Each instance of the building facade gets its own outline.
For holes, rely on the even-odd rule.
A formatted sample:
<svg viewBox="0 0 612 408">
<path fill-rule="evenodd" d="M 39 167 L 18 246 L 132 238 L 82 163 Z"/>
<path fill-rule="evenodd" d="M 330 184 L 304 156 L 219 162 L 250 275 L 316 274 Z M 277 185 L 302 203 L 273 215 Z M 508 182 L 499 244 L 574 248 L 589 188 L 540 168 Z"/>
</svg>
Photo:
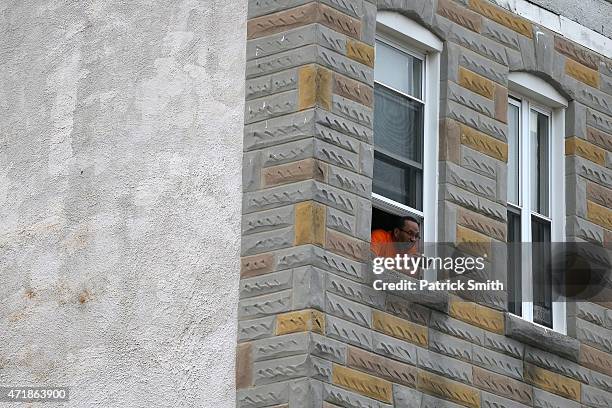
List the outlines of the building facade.
<svg viewBox="0 0 612 408">
<path fill-rule="evenodd" d="M 414 295 L 405 292 L 375 291 L 369 253 L 371 231 L 389 215 L 411 215 L 419 220 L 423 242 L 472 243 L 493 252 L 507 243 L 577 242 L 608 250 L 612 242 L 612 45 L 609 37 L 531 3 L 521 1 L 453 0 L 362 0 L 276 1 L 252 0 L 248 9 L 243 176 L 241 271 L 236 376 L 237 407 L 289 406 L 294 407 L 612 407 L 612 300 L 553 302 L 550 285 L 534 257 L 513 268 L 507 267 L 508 253 L 492 261 L 486 278 L 500 278 L 509 288 L 503 293 L 487 293 L 476 298 L 448 292 Z"/>
</svg>

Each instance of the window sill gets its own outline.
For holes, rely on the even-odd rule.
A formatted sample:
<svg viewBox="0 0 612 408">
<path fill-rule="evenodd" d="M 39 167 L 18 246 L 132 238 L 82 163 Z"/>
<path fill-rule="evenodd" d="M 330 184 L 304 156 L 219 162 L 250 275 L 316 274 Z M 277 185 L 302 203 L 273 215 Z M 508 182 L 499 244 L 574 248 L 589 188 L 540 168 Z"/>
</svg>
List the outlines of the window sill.
<svg viewBox="0 0 612 408">
<path fill-rule="evenodd" d="M 521 342 L 566 358 L 575 362 L 579 360 L 580 342 L 574 338 L 533 323 L 516 316 L 509 313 L 505 313 L 505 335 Z"/>
</svg>

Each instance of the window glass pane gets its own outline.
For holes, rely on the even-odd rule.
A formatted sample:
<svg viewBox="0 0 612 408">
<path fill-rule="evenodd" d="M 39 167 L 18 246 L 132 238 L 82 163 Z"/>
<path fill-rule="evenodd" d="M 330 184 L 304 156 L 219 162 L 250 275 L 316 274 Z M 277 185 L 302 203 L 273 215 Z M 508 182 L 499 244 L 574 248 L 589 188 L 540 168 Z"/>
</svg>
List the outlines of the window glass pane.
<svg viewBox="0 0 612 408">
<path fill-rule="evenodd" d="M 421 60 L 406 53 L 377 39 L 375 53 L 375 68 L 374 75 L 375 81 L 383 83 L 397 90 L 415 97 L 421 100 L 422 81 L 421 83 L 422 71 L 422 62 Z"/>
<path fill-rule="evenodd" d="M 519 198 L 519 170 L 520 166 L 519 157 L 519 145 L 520 129 L 519 122 L 520 108 L 512 104 L 508 104 L 508 143 L 509 147 L 508 164 L 508 176 L 507 201 L 514 204 L 520 205 Z"/>
<path fill-rule="evenodd" d="M 422 160 L 423 118 L 423 104 L 410 99 L 395 92 L 381 85 L 375 84 L 375 93 L 374 132 L 374 142 L 377 149 L 384 150 L 421 164 Z"/>
<path fill-rule="evenodd" d="M 549 216 L 549 117 L 532 109 L 530 113 L 531 154 L 531 160 L 532 164 L 531 173 L 531 183 L 532 207 L 533 211 L 545 216 Z"/>
<path fill-rule="evenodd" d="M 422 174 L 421 170 L 414 168 L 399 161 L 393 159 L 375 150 L 373 192 L 418 210 L 422 210 Z"/>
<path fill-rule="evenodd" d="M 507 277 L 508 297 L 508 311 L 522 317 L 522 296 L 521 251 L 521 218 L 519 210 L 511 208 L 508 211 L 508 273 Z"/>
<path fill-rule="evenodd" d="M 551 249 L 550 245 L 551 237 L 551 227 L 549 222 L 538 217 L 532 215 L 531 225 L 533 246 L 532 257 L 533 291 L 533 303 L 534 307 L 533 314 L 534 322 L 544 325 L 548 327 L 552 327 L 552 279 L 551 256 Z"/>
</svg>

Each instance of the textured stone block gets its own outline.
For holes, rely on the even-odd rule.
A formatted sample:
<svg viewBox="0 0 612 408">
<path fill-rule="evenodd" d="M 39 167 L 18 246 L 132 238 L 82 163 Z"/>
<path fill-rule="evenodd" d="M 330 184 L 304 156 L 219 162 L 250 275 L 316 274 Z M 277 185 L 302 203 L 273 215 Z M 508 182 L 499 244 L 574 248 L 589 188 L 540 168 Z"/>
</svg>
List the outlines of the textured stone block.
<svg viewBox="0 0 612 408">
<path fill-rule="evenodd" d="M 274 331 L 275 316 L 271 316 L 262 318 L 249 320 L 239 320 L 238 325 L 238 341 L 240 342 L 259 339 L 272 336 Z"/>
<path fill-rule="evenodd" d="M 459 60 L 460 55 L 466 48 L 488 59 L 504 65 L 508 65 L 506 53 L 504 51 L 504 47 L 495 42 L 487 38 L 461 26 L 446 21 L 442 18 L 437 17 L 440 24 L 441 30 L 446 31 L 443 27 L 450 24 L 450 27 L 446 36 L 447 44 L 448 52 L 458 54 L 454 56 L 449 55 L 449 60 L 454 62 L 450 66 L 454 67 Z M 460 45 L 462 48 L 453 46 L 451 43 Z"/>
<path fill-rule="evenodd" d="M 443 376 L 449 378 L 462 382 L 470 384 L 472 381 L 472 366 L 469 364 L 456 359 L 452 358 L 421 348 L 417 348 L 418 369 L 425 369 L 434 372 Z"/>
<path fill-rule="evenodd" d="M 390 358 L 408 363 L 413 365 L 417 365 L 417 347 L 413 344 L 376 332 L 372 332 L 372 350 L 378 354 L 386 356 Z"/>
<path fill-rule="evenodd" d="M 370 330 L 360 326 L 346 321 L 333 316 L 328 316 L 325 335 L 346 343 L 370 350 L 372 347 L 372 333 Z"/>
<path fill-rule="evenodd" d="M 236 356 L 236 388 L 239 389 L 248 387 L 253 385 L 253 362 L 252 343 L 242 343 L 237 345 Z"/>
<path fill-rule="evenodd" d="M 349 58 L 371 67 L 374 67 L 374 47 L 359 41 L 351 39 L 348 39 L 346 45 L 346 56 Z"/>
<path fill-rule="evenodd" d="M 382 291 L 376 291 L 371 286 L 358 283 L 341 277 L 334 274 L 327 274 L 326 286 L 326 290 L 352 300 L 380 309 L 384 309 L 385 303 L 386 293 Z"/>
<path fill-rule="evenodd" d="M 527 408 L 527 406 L 523 404 L 516 402 L 506 398 L 502 397 L 483 391 L 481 394 L 481 407 L 484 408 Z"/>
<path fill-rule="evenodd" d="M 368 307 L 355 302 L 350 301 L 346 299 L 328 292 L 326 295 L 326 312 L 341 318 L 366 327 L 370 327 L 372 319 L 372 310 Z"/>
<path fill-rule="evenodd" d="M 263 274 L 270 272 L 274 269 L 275 262 L 275 258 L 274 254 L 267 253 L 269 254 L 260 254 L 248 257 L 242 257 L 241 260 L 241 273 L 240 271 L 241 278 L 246 278 Z"/>
<path fill-rule="evenodd" d="M 407 385 L 412 387 L 416 386 L 417 376 L 417 371 L 416 367 L 402 363 L 353 347 L 349 347 L 347 357 L 347 366 L 362 371 L 364 371 L 373 375 L 390 381 L 396 383 Z"/>
<path fill-rule="evenodd" d="M 355 123 L 340 116 L 321 110 L 317 110 L 316 115 L 316 123 L 355 138 L 359 140 L 371 143 L 373 139 L 373 132 L 371 128 Z"/>
<path fill-rule="evenodd" d="M 292 270 L 270 273 L 263 275 L 250 278 L 241 279 L 240 284 L 240 299 L 262 295 L 283 290 L 290 289 L 292 285 Z"/>
<path fill-rule="evenodd" d="M 535 408 L 579 408 L 582 406 L 580 404 L 574 401 L 561 397 L 540 389 L 534 387 L 533 392 L 534 401 L 533 406 Z"/>
<path fill-rule="evenodd" d="M 476 93 L 469 91 L 450 81 L 447 81 L 442 83 L 446 86 L 446 92 L 449 99 L 490 117 L 494 117 L 495 113 L 494 103 L 489 99 L 482 96 Z"/>
<path fill-rule="evenodd" d="M 298 83 L 298 70 L 293 69 L 282 72 L 255 78 L 246 81 L 245 95 L 247 100 L 250 100 L 274 94 L 297 89 Z"/>
<path fill-rule="evenodd" d="M 332 374 L 332 380 L 334 384 L 344 388 L 348 388 L 361 394 L 384 402 L 391 403 L 392 401 L 392 384 L 389 382 L 367 374 L 341 366 L 334 364 Z"/>
<path fill-rule="evenodd" d="M 242 243 L 242 255 L 251 255 L 259 253 L 267 252 L 288 247 L 292 245 L 294 235 L 294 231 L 293 227 L 289 227 L 271 231 L 264 232 L 243 236 Z"/>
<path fill-rule="evenodd" d="M 472 128 L 476 129 L 501 141 L 506 143 L 507 137 L 507 125 L 503 123 L 480 114 L 473 110 L 467 108 L 454 102 L 449 100 L 445 105 L 442 105 L 444 114 L 450 118 L 458 121 Z"/>
<path fill-rule="evenodd" d="M 255 59 L 267 57 L 279 53 L 287 51 L 307 45 L 316 43 L 325 44 L 317 40 L 320 39 L 321 26 L 315 25 L 309 25 L 297 28 L 261 38 L 254 39 L 247 41 L 247 60 L 251 61 Z M 337 43 L 337 47 L 343 47 L 344 43 Z M 295 84 L 297 87 L 297 80 Z"/>
<path fill-rule="evenodd" d="M 472 408 L 476 408 L 480 407 L 480 393 L 475 389 L 457 382 L 420 369 L 418 370 L 418 389 L 421 391 L 440 396 L 444 398 L 458 403 L 461 405 Z"/>
<path fill-rule="evenodd" d="M 506 241 L 506 224 L 500 222 L 479 214 L 460 207 L 457 207 L 457 224 L 462 225 L 487 236 L 502 241 Z"/>
<path fill-rule="evenodd" d="M 240 300 L 238 308 L 238 313 L 239 319 L 244 319 L 254 317 L 260 317 L 284 312 L 290 310 L 292 297 L 291 290 L 284 290 L 286 291 L 277 292 L 265 295 Z"/>
<path fill-rule="evenodd" d="M 485 19 L 483 23 L 482 34 L 486 37 L 494 40 L 508 47 L 519 50 L 520 46 L 518 39 L 518 36 L 516 32 L 506 27 L 491 20 Z"/>
<path fill-rule="evenodd" d="M 400 385 L 394 384 L 393 387 L 393 396 L 394 406 L 400 408 L 425 408 L 422 404 L 423 394 L 415 389 L 406 387 Z"/>
<path fill-rule="evenodd" d="M 511 356 L 516 358 L 522 360 L 524 355 L 525 350 L 525 346 L 521 343 L 504 335 L 500 335 L 486 331 L 485 330 L 484 337 L 483 346 L 499 352 L 504 353 Z"/>
<path fill-rule="evenodd" d="M 245 124 L 250 124 L 295 112 L 299 110 L 298 96 L 298 92 L 294 90 L 268 96 L 266 96 L 259 98 L 246 101 L 245 106 Z"/>
<path fill-rule="evenodd" d="M 606 157 L 605 156 L 605 150 L 592 144 L 585 140 L 580 138 L 575 137 L 565 138 L 565 149 L 566 155 L 572 155 L 576 154 L 580 156 L 598 164 L 605 166 Z"/>
<path fill-rule="evenodd" d="M 316 158 L 325 162 L 345 168 L 352 171 L 359 171 L 359 158 L 357 154 L 322 140 L 315 140 L 314 149 L 314 154 Z M 321 129 L 318 126 L 316 131 L 323 130 L 322 135 L 340 137 L 341 134 L 330 129 L 325 128 Z M 357 141 L 351 138 L 353 143 L 357 144 Z M 348 136 L 342 135 L 343 137 L 348 138 Z"/>
<path fill-rule="evenodd" d="M 354 235 L 356 231 L 356 217 L 345 213 L 336 209 L 329 207 L 331 208 L 327 208 L 327 227 L 349 235 Z"/>
<path fill-rule="evenodd" d="M 495 109 L 495 113 L 494 117 L 498 120 L 507 124 L 508 95 L 508 91 L 506 87 L 496 84 L 495 91 L 494 99 Z"/>
<path fill-rule="evenodd" d="M 370 278 L 370 272 L 368 271 L 365 263 L 360 263 L 330 252 L 317 248 L 313 253 L 317 266 L 358 282 L 369 282 Z"/>
<path fill-rule="evenodd" d="M 612 353 L 612 330 L 607 329 L 585 321 L 579 318 L 576 323 L 576 334 L 577 339 L 584 343 L 608 353 Z"/>
<path fill-rule="evenodd" d="M 307 376 L 313 374 L 312 365 L 308 355 L 293 356 L 269 360 L 258 362 L 254 364 L 253 371 L 255 383 L 257 385 L 269 384 Z"/>
<path fill-rule="evenodd" d="M 439 0 L 436 12 L 440 15 L 445 17 L 475 32 L 480 32 L 482 25 L 482 17 L 478 14 L 465 8 L 450 0 Z"/>
<path fill-rule="evenodd" d="M 327 180 L 327 166 L 319 161 L 311 158 L 294 162 L 265 168 L 261 171 L 265 187 L 272 187 L 289 183 L 294 183 L 300 181 L 312 179 L 323 181 Z"/>
<path fill-rule="evenodd" d="M 283 228 L 287 228 L 293 224 L 294 216 L 294 206 L 286 206 L 274 210 L 262 211 L 245 215 L 242 217 L 242 232 L 243 236 L 262 232 L 266 232 Z"/>
<path fill-rule="evenodd" d="M 598 88 L 599 86 L 599 76 L 598 72 L 583 65 L 575 61 L 570 59 L 566 59 L 565 69 L 565 73 L 586 84 L 593 87 Z"/>
<path fill-rule="evenodd" d="M 367 86 L 360 82 L 339 74 L 335 74 L 333 77 L 333 92 L 336 94 L 359 103 L 368 107 L 373 107 L 373 90 L 371 86 Z"/>
<path fill-rule="evenodd" d="M 506 221 L 507 213 L 504 206 L 481 197 L 449 184 L 444 184 L 444 199 L 481 214 L 502 221 Z"/>
<path fill-rule="evenodd" d="M 467 228 L 457 225 L 456 230 L 456 245 L 459 250 L 476 256 L 491 255 L 491 238 Z M 451 303 L 451 313 L 468 312 L 457 305 L 454 305 L 456 310 L 453 312 L 452 305 Z M 475 272 L 470 273 L 474 274 Z"/>
<path fill-rule="evenodd" d="M 430 349 L 439 353 L 447 355 L 454 358 L 463 360 L 468 362 L 472 360 L 473 354 L 473 344 L 469 342 L 443 333 L 436 330 L 430 329 L 429 332 L 429 347 Z"/>
<path fill-rule="evenodd" d="M 524 19 L 491 4 L 483 0 L 469 0 L 469 4 L 470 8 L 476 11 L 484 16 L 501 24 L 527 37 L 532 38 L 533 36 L 531 23 Z"/>
<path fill-rule="evenodd" d="M 508 69 L 505 65 L 497 63 L 468 50 L 461 49 L 458 59 L 459 65 L 470 71 L 504 86 L 508 85 L 507 84 Z M 461 79 L 461 72 L 459 72 L 460 77 Z M 482 95 L 487 97 L 487 95 Z"/>
<path fill-rule="evenodd" d="M 532 388 L 530 385 L 524 383 L 493 372 L 482 369 L 478 367 L 473 367 L 474 384 L 475 386 L 503 397 L 531 406 L 533 401 Z"/>
<path fill-rule="evenodd" d="M 608 376 L 604 374 L 599 373 L 593 370 L 589 370 L 589 376 L 588 383 L 593 386 L 612 393 L 612 376 Z"/>
<path fill-rule="evenodd" d="M 569 359 L 572 361 L 578 361 L 578 357 L 580 344 L 578 340 L 546 328 L 536 325 L 521 318 L 510 314 L 505 314 L 505 335 L 537 348 L 544 349 L 550 352 Z"/>
<path fill-rule="evenodd" d="M 321 334 L 325 332 L 325 315 L 319 311 L 311 309 L 291 312 L 278 315 L 276 321 L 275 334 L 280 335 L 298 332 L 309 331 Z"/>
<path fill-rule="evenodd" d="M 591 201 L 587 201 L 587 219 L 592 222 L 610 230 L 612 230 L 612 211 L 608 208 L 595 203 Z"/>
<path fill-rule="evenodd" d="M 524 375 L 526 381 L 540 388 L 572 400 L 580 401 L 580 383 L 577 381 L 549 371 L 531 364 L 525 362 Z"/>
<path fill-rule="evenodd" d="M 591 127 L 586 127 L 586 136 L 588 141 L 597 145 L 607 150 L 608 151 L 612 151 L 612 135 Z"/>
<path fill-rule="evenodd" d="M 374 310 L 372 317 L 373 320 L 372 325 L 374 329 L 385 334 L 398 338 L 423 346 L 427 346 L 428 342 L 428 333 L 427 328 L 380 311 Z"/>
<path fill-rule="evenodd" d="M 237 408 L 258 408 L 287 403 L 289 399 L 289 382 L 280 382 L 282 383 L 277 383 L 260 386 L 238 390 L 237 395 Z"/>
<path fill-rule="evenodd" d="M 475 325 L 489 331 L 500 334 L 504 333 L 504 313 L 472 302 L 468 302 L 456 297 L 453 297 L 449 305 L 449 314 L 453 317 Z"/>
<path fill-rule="evenodd" d="M 430 323 L 430 328 L 438 330 L 442 332 L 471 342 L 479 345 L 483 344 L 484 336 L 484 330 L 441 313 L 432 312 Z"/>
<path fill-rule="evenodd" d="M 576 317 L 594 324 L 604 327 L 609 328 L 607 326 L 608 322 L 607 321 L 606 314 L 609 310 L 602 306 L 589 302 L 575 302 L 575 311 Z"/>
<path fill-rule="evenodd" d="M 314 333 L 310 333 L 310 339 L 309 350 L 312 355 L 328 360 L 342 364 L 346 364 L 347 345 L 341 342 Z"/>
<path fill-rule="evenodd" d="M 300 245 L 310 243 L 323 246 L 325 242 L 326 221 L 325 206 L 313 201 L 307 201 L 296 204 L 295 209 L 295 234 L 294 245 Z"/>
<path fill-rule="evenodd" d="M 612 360 L 609 354 L 584 344 L 580 346 L 580 364 L 584 366 L 600 372 L 610 376 L 612 376 Z"/>
<path fill-rule="evenodd" d="M 569 57 L 585 66 L 594 70 L 597 70 L 599 65 L 600 59 L 595 53 L 589 51 L 585 48 L 560 36 L 555 36 L 554 43 L 555 50 Z"/>
<path fill-rule="evenodd" d="M 370 199 L 371 195 L 372 181 L 368 178 L 353 172 L 349 171 L 330 165 L 327 180 L 329 184 L 347 191 L 361 196 Z"/>
<path fill-rule="evenodd" d="M 373 123 L 373 110 L 360 104 L 338 95 L 332 95 L 332 112 L 365 126 L 371 127 Z"/>
<path fill-rule="evenodd" d="M 520 380 L 523 378 L 523 363 L 521 360 L 475 345 L 473 348 L 473 363 L 478 366 L 497 373 Z"/>
<path fill-rule="evenodd" d="M 323 384 L 323 400 L 334 404 L 333 407 L 340 406 L 344 407 L 385 408 L 391 408 L 392 405 L 387 404 L 345 389 L 328 384 Z"/>
<path fill-rule="evenodd" d="M 387 297 L 386 310 L 395 316 L 406 319 L 421 325 L 427 326 L 430 318 L 431 310 L 426 307 L 407 301 L 403 298 L 388 294 Z"/>
<path fill-rule="evenodd" d="M 325 109 L 331 110 L 332 102 L 331 93 L 332 95 L 332 72 L 327 69 L 313 65 L 308 65 L 298 69 L 298 109 L 302 110 L 316 106 L 320 106 Z"/>
<path fill-rule="evenodd" d="M 372 86 L 373 80 L 373 69 L 367 66 L 328 49 L 318 47 L 316 55 L 316 62 L 331 69 L 335 72 L 344 75 L 362 82 L 368 86 Z"/>
<path fill-rule="evenodd" d="M 492 100 L 494 99 L 494 92 L 495 88 L 493 82 L 481 76 L 462 67 L 459 67 L 458 82 L 461 86 L 485 97 Z"/>
<path fill-rule="evenodd" d="M 324 310 L 325 305 L 324 296 L 325 276 L 325 272 L 309 265 L 293 269 L 293 309 L 300 309 L 312 308 Z"/>
<path fill-rule="evenodd" d="M 456 121 L 449 119 L 443 119 L 439 121 L 439 136 L 440 140 L 439 153 L 439 160 L 444 161 L 450 161 L 454 163 L 460 163 L 460 125 Z"/>
<path fill-rule="evenodd" d="M 252 18 L 247 22 L 247 39 L 262 37 L 286 31 L 301 26 L 317 22 L 320 19 L 318 3 L 315 2 L 270 14 L 262 17 Z"/>
<path fill-rule="evenodd" d="M 591 109 L 586 108 L 586 121 L 587 125 L 589 125 L 609 134 L 612 134 L 612 117 L 606 115 Z"/>
<path fill-rule="evenodd" d="M 275 11 L 283 10 L 301 5 L 309 2 L 312 0 L 255 0 L 253 1 L 249 1 L 248 6 L 248 18 L 251 18 L 271 13 Z"/>
<path fill-rule="evenodd" d="M 265 57 L 255 59 L 247 62 L 246 67 L 246 78 L 248 79 L 274 73 L 303 65 L 314 63 L 318 62 L 318 48 L 315 44 L 292 49 Z"/>
<path fill-rule="evenodd" d="M 308 353 L 309 349 L 309 333 L 297 333 L 287 335 L 268 338 L 255 341 L 248 344 L 252 344 L 252 358 L 255 362 L 279 358 Z"/>
<path fill-rule="evenodd" d="M 573 362 L 567 360 L 563 358 L 539 349 L 527 346 L 525 352 L 525 361 L 563 375 L 588 384 L 589 375 L 588 374 L 588 370 Z"/>
<path fill-rule="evenodd" d="M 358 261 L 365 261 L 369 259 L 369 249 L 370 247 L 368 243 L 329 229 L 326 233 L 326 242 L 325 247 L 330 251 Z"/>
<path fill-rule="evenodd" d="M 589 180 L 602 185 L 608 188 L 612 188 L 612 171 L 582 158 L 574 156 L 566 157 L 566 174 L 577 174 Z"/>
<path fill-rule="evenodd" d="M 507 162 L 508 156 L 508 145 L 501 141 L 485 134 L 475 129 L 465 125 L 460 125 L 460 137 L 461 143 L 470 147 L 477 151 L 499 160 L 503 162 Z"/>
<path fill-rule="evenodd" d="M 245 126 L 244 139 L 245 149 L 250 150 L 257 149 L 301 139 L 312 136 L 314 129 L 314 119 L 315 115 L 313 109 L 305 111 Z"/>
<path fill-rule="evenodd" d="M 447 182 L 487 198 L 494 201 L 496 200 L 496 185 L 495 181 L 450 162 L 446 162 L 439 167 L 441 167 L 439 175 L 440 181 L 442 183 Z"/>
</svg>

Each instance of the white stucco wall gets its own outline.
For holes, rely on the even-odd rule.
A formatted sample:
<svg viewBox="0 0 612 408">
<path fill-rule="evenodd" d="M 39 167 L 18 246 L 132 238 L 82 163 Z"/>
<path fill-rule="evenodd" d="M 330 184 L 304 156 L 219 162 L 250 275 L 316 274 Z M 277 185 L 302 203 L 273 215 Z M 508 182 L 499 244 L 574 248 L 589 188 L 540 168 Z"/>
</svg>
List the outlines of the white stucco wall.
<svg viewBox="0 0 612 408">
<path fill-rule="evenodd" d="M 239 259 L 246 0 L 0 0 L 0 385 L 72 386 L 70 407 L 136 407 L 171 406 L 234 407 L 234 360 Z"/>
</svg>

